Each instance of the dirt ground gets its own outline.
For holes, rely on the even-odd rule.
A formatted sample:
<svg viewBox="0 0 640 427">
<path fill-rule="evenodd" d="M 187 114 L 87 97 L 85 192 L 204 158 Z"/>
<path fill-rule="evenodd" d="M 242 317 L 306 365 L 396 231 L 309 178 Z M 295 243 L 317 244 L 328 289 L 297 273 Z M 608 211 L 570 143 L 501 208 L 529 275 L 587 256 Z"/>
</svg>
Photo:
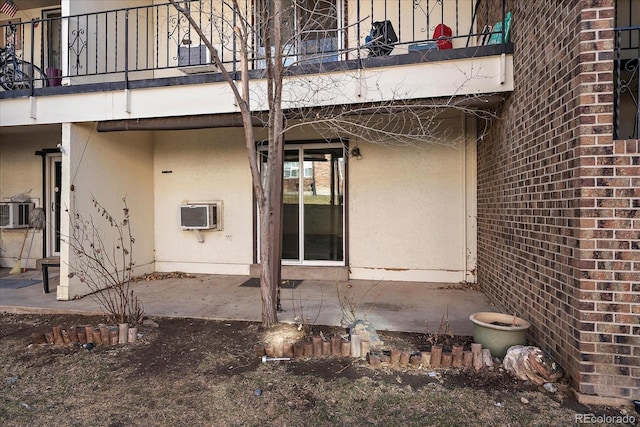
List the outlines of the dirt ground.
<svg viewBox="0 0 640 427">
<path fill-rule="evenodd" d="M 0 423 L 4 426 L 306 426 L 363 426 L 367 425 L 440 426 L 526 426 L 530 425 L 563 426 L 576 424 L 576 418 L 586 414 L 613 417 L 626 414 L 616 409 L 584 406 L 577 403 L 569 386 L 561 383 L 554 394 L 515 378 L 498 368 L 476 372 L 449 369 L 433 371 L 416 366 L 394 367 L 384 364 L 375 368 L 362 359 L 328 356 L 314 356 L 286 361 L 262 363 L 253 346 L 265 343 L 278 334 L 301 338 L 295 325 L 284 325 L 266 332 L 257 323 L 212 321 L 189 319 L 153 319 L 159 326 L 139 326 L 139 340 L 135 344 L 100 346 L 88 350 L 77 344 L 32 344 L 32 333 L 50 331 L 53 326 L 65 328 L 82 325 L 98 326 L 104 320 L 99 317 L 60 315 L 24 315 L 2 314 L 0 318 L 0 390 Z M 428 344 L 426 335 L 379 332 L 387 348 L 418 350 Z M 313 327 L 312 334 L 328 336 L 346 331 L 337 328 Z"/>
</svg>

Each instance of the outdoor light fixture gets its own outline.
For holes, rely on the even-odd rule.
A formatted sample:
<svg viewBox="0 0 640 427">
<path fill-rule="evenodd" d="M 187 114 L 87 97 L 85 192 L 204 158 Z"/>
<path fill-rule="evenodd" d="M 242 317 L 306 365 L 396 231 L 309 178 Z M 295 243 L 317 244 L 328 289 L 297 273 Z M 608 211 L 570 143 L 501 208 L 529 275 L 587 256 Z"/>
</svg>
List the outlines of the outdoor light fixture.
<svg viewBox="0 0 640 427">
<path fill-rule="evenodd" d="M 351 155 L 352 157 L 356 157 L 358 160 L 362 159 L 362 156 L 360 150 L 358 146 L 355 146 L 351 151 Z"/>
</svg>

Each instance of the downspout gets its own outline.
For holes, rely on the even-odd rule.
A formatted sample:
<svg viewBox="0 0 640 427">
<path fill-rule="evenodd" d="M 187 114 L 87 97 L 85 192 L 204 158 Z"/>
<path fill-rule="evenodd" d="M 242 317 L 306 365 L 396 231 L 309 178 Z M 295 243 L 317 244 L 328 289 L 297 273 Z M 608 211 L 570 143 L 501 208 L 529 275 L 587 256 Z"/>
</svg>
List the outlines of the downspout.
<svg viewBox="0 0 640 427">
<path fill-rule="evenodd" d="M 462 232 L 463 246 L 463 279 L 465 283 L 467 281 L 468 273 L 468 218 L 467 195 L 467 161 L 466 163 L 467 155 L 468 132 L 467 123 L 467 117 L 465 113 L 463 115 L 464 143 L 464 148 L 462 157 L 462 161 L 463 197 L 462 205 L 463 207 L 463 228 Z"/>
</svg>

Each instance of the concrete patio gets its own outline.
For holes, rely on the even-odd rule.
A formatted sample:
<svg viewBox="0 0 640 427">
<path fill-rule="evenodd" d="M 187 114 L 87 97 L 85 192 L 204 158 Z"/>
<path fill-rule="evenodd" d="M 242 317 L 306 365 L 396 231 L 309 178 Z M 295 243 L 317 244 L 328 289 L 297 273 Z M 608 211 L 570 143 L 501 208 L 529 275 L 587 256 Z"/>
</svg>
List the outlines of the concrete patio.
<svg viewBox="0 0 640 427">
<path fill-rule="evenodd" d="M 358 312 L 365 315 L 378 330 L 417 332 L 437 331 L 443 319 L 448 321 L 452 333 L 458 335 L 472 335 L 473 327 L 468 315 L 482 311 L 496 311 L 485 295 L 464 285 L 435 283 L 352 281 L 345 282 L 306 280 L 294 289 L 281 289 L 281 310 L 278 315 L 280 321 L 298 323 L 303 319 L 311 324 L 330 325 L 340 325 L 342 314 L 340 300 L 358 304 Z M 258 287 L 241 286 L 249 277 L 198 274 L 188 278 L 173 278 L 134 282 L 131 287 L 142 302 L 147 316 L 259 321 L 261 317 L 260 291 Z M 9 275 L 9 269 L 1 269 L 0 274 L 0 312 L 19 313 L 58 313 L 101 314 L 102 310 L 90 296 L 70 301 L 56 301 L 56 285 L 59 279 L 57 269 L 51 269 L 50 293 L 44 295 L 40 271 L 30 270 L 18 275 Z M 32 280 L 29 285 L 15 289 L 2 285 L 3 280 L 9 279 Z"/>
</svg>

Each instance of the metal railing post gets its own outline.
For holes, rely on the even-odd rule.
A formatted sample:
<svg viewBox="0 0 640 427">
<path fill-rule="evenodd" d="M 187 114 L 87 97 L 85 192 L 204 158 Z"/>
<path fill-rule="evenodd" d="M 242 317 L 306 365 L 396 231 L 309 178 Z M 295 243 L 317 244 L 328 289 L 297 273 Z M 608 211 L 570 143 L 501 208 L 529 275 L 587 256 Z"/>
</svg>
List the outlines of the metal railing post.
<svg viewBox="0 0 640 427">
<path fill-rule="evenodd" d="M 124 63 L 125 85 L 125 89 L 128 90 L 129 88 L 129 57 L 128 59 L 129 53 L 129 10 L 125 10 L 125 29 L 124 36 L 125 40 L 124 49 L 124 56 L 125 54 Z"/>
<path fill-rule="evenodd" d="M 34 37 L 35 39 L 35 28 L 34 24 L 35 20 L 31 19 L 31 26 L 30 55 L 30 62 L 31 66 L 30 75 L 31 96 L 35 95 L 34 94 L 35 70 L 34 54 L 35 42 Z M 44 80 L 43 83 L 44 86 Z"/>
</svg>

